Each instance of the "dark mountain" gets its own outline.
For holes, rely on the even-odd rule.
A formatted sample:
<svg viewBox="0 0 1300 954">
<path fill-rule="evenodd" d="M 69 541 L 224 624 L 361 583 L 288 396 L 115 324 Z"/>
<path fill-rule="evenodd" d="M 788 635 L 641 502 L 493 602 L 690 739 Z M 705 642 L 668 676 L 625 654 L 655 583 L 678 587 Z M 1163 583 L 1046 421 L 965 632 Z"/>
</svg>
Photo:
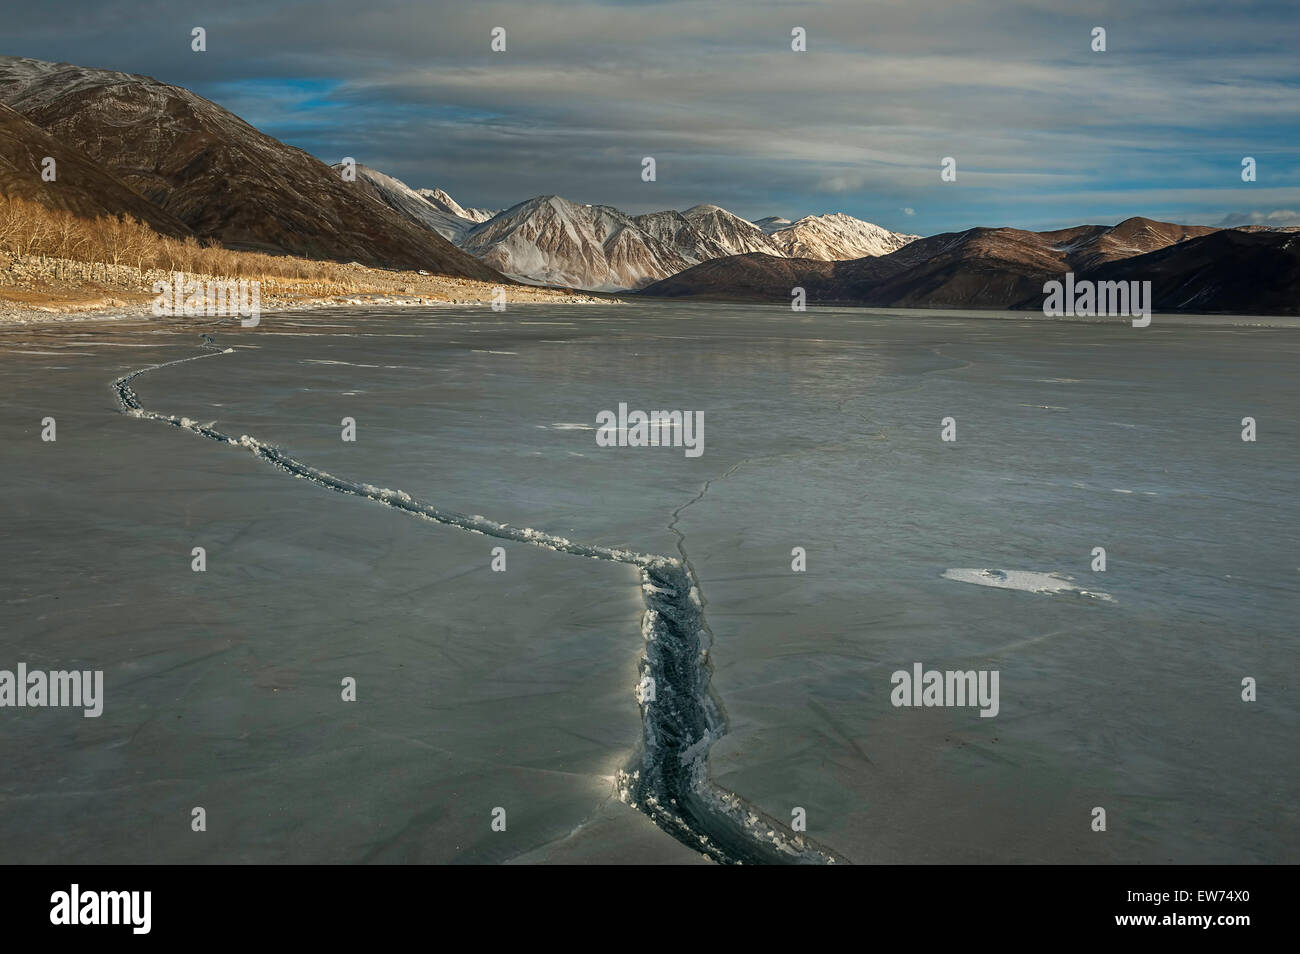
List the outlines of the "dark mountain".
<svg viewBox="0 0 1300 954">
<path fill-rule="evenodd" d="M 0 99 L 61 142 L 73 147 L 203 237 L 214 237 L 227 246 L 392 267 L 424 268 L 432 272 L 502 282 L 500 274 L 435 233 L 421 227 L 380 203 L 364 186 L 347 182 L 316 158 L 265 135 L 226 110 L 189 91 L 143 76 L 0 56 Z"/>
<path fill-rule="evenodd" d="M 1042 288 L 1042 276 L 1064 271 L 1062 255 L 1048 251 L 1031 233 L 1010 229 L 974 229 L 959 233 L 949 233 L 915 241 L 888 255 L 835 262 L 783 258 L 756 254 L 728 257 L 702 263 L 647 287 L 640 294 L 659 297 L 703 297 L 721 299 L 790 301 L 791 289 L 798 284 L 806 289 L 809 301 L 838 302 L 894 306 L 966 303 L 964 307 L 1004 307 L 1009 297 L 1017 301 Z"/>
<path fill-rule="evenodd" d="M 641 293 L 661 297 L 699 297 L 729 300 L 790 301 L 793 287 L 805 287 L 810 301 L 841 300 L 831 296 L 835 287 L 834 270 L 840 263 L 803 259 L 783 258 L 757 252 L 709 260 L 650 285 Z"/>
<path fill-rule="evenodd" d="M 1152 281 L 1153 310 L 1205 313 L 1225 312 L 1237 314 L 1300 314 L 1300 235 L 1293 231 L 1250 231 L 1226 229 L 1151 253 L 1103 264 L 1084 277 L 1098 281 Z"/>
<path fill-rule="evenodd" d="M 918 240 L 883 258 L 847 261 L 837 275 L 840 292 L 850 299 L 861 298 L 869 304 L 893 307 L 927 307 L 1008 308 L 1040 296 L 1043 282 L 1070 269 L 1066 255 L 1037 233 L 1008 228 L 979 228 Z"/>
<path fill-rule="evenodd" d="M 160 233 L 175 237 L 189 236 L 192 231 L 177 218 L 154 205 L 96 163 L 55 139 L 47 132 L 7 106 L 0 105 L 0 194 L 36 201 L 51 208 L 65 210 L 86 218 L 126 213 L 148 224 Z M 45 157 L 55 158 L 55 182 L 45 182 L 40 175 Z"/>
<path fill-rule="evenodd" d="M 1204 267 L 1202 248 L 1231 250 L 1236 265 L 1248 274 L 1256 269 L 1246 259 L 1260 257 L 1260 267 L 1285 267 L 1285 257 L 1264 259 L 1277 250 L 1279 232 L 1261 232 L 1258 244 L 1237 244 L 1227 237 L 1205 244 L 1211 238 L 1233 234 L 1208 227 L 1163 223 L 1138 217 L 1112 227 L 1091 225 L 1043 233 L 1009 228 L 979 228 L 918 239 L 887 255 L 832 263 L 815 263 L 755 255 L 735 256 L 704 263 L 646 287 L 640 294 L 661 297 L 687 297 L 788 302 L 793 285 L 804 285 L 809 301 L 838 302 L 884 307 L 1041 308 L 1043 283 L 1072 271 L 1080 278 L 1102 275 L 1108 267 L 1150 260 L 1168 271 L 1160 279 L 1170 284 L 1167 300 L 1177 299 L 1177 280 L 1197 281 L 1196 270 Z M 1191 310 L 1217 302 L 1216 310 L 1248 311 L 1258 306 L 1246 283 L 1235 283 L 1226 273 L 1215 278 L 1217 290 L 1199 305 L 1168 306 Z M 1191 301 L 1193 289 L 1183 288 L 1182 298 Z M 1240 296 L 1237 304 L 1223 305 L 1235 294 Z M 809 268 L 814 264 L 829 264 L 829 270 Z M 1159 289 L 1153 285 L 1159 309 Z M 1285 289 L 1285 276 L 1277 287 Z"/>
<path fill-rule="evenodd" d="M 1188 226 L 1161 222 L 1141 217 L 1132 217 L 1113 227 L 1085 226 L 1062 231 L 1038 233 L 1048 242 L 1061 248 L 1072 270 L 1082 272 L 1108 262 L 1128 258 L 1171 246 L 1215 232 L 1217 228 L 1206 226 Z"/>
</svg>

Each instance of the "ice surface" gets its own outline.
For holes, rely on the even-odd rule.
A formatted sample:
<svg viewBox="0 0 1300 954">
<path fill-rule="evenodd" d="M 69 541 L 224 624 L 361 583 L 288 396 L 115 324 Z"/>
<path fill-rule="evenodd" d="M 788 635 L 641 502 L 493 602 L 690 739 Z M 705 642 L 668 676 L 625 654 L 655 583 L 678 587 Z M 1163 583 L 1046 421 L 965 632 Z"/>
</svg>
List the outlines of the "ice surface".
<svg viewBox="0 0 1300 954">
<path fill-rule="evenodd" d="M 0 362 L 10 400 L 0 439 L 22 462 L 4 469 L 7 628 L 1 661 L 104 668 L 107 702 L 99 721 L 35 710 L 3 712 L 0 835 L 14 860 L 675 860 L 700 858 L 631 811 L 619 782 L 646 730 L 636 700 L 646 582 L 637 569 L 508 540 L 509 572 L 491 574 L 489 549 L 502 542 L 291 478 L 248 451 L 272 448 L 363 491 L 615 553 L 690 557 L 711 639 L 711 716 L 722 729 L 705 765 L 749 827 L 774 831 L 804 807 L 811 837 L 850 861 L 1294 861 L 1298 835 L 1287 797 L 1298 771 L 1284 754 L 1300 728 L 1295 693 L 1279 683 L 1252 705 L 1238 699 L 1241 676 L 1294 671 L 1296 402 L 1297 331 L 1159 322 L 1138 339 L 1130 328 L 1000 320 L 650 304 L 606 308 L 265 317 L 258 329 L 216 331 L 231 353 L 169 366 L 133 382 L 146 405 L 234 437 L 244 450 L 118 412 L 110 382 L 141 366 L 193 355 L 192 329 L 152 324 L 93 331 L 137 348 L 88 349 L 67 330 L 6 332 Z M 625 399 L 630 406 L 703 408 L 711 441 L 699 460 L 655 448 L 595 448 L 592 432 L 553 423 L 582 423 Z M 889 672 L 919 661 L 934 669 L 999 668 L 1001 714 L 889 706 Z M 1048 568 L 1115 602 L 953 586 L 945 568 Z M 1243 445 L 1235 424 L 1245 412 L 1269 423 L 1269 440 Z M 1107 805 L 1112 830 L 1100 839 L 1086 825 L 1092 805 Z M 210 810 L 206 837 L 188 831 L 194 804 Z M 358 677 L 360 701 L 338 701 L 341 675 Z M 39 442 L 39 420 L 58 417 L 59 442 Z M 208 573 L 189 571 L 192 546 L 208 546 Z M 960 440 L 940 442 L 939 420 L 956 415 Z M 508 832 L 490 832 L 488 811 L 508 807 Z M 357 418 L 358 442 L 340 441 L 341 417 Z M 791 547 L 808 549 L 808 572 L 791 572 Z M 1106 574 L 1087 568 L 1095 545 L 1109 552 Z"/>
</svg>

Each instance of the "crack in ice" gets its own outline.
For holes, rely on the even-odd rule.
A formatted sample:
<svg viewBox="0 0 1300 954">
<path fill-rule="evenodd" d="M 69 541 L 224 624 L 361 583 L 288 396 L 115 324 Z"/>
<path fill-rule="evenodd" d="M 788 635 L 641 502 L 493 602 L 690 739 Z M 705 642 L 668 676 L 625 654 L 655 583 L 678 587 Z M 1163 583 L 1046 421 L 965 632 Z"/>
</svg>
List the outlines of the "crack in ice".
<svg viewBox="0 0 1300 954">
<path fill-rule="evenodd" d="M 711 780 L 708 770 L 708 751 L 725 732 L 725 718 L 710 689 L 709 632 L 702 614 L 703 602 L 675 525 L 682 511 L 703 497 L 712 481 L 706 482 L 699 495 L 675 511 L 669 528 L 677 534 L 681 559 L 576 542 L 546 532 L 446 510 L 418 501 L 405 492 L 346 480 L 296 460 L 274 446 L 244 434 L 237 438 L 191 419 L 144 409 L 131 385 L 135 379 L 150 371 L 236 351 L 204 342 L 205 353 L 141 368 L 113 382 L 124 412 L 138 418 L 159 421 L 250 452 L 281 470 L 339 493 L 363 498 L 457 529 L 585 557 L 638 567 L 645 610 L 641 624 L 645 645 L 641 672 L 654 681 L 654 699 L 641 702 L 643 735 L 639 756 L 615 780 L 620 799 L 648 815 L 664 832 L 720 863 L 844 863 L 842 858 L 766 816 Z"/>
</svg>

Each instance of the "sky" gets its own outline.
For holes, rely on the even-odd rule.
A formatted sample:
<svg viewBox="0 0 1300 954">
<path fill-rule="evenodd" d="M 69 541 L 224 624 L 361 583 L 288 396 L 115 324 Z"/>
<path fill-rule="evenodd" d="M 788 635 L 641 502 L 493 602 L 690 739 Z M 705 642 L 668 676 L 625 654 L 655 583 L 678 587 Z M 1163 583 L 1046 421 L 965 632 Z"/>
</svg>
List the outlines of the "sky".
<svg viewBox="0 0 1300 954">
<path fill-rule="evenodd" d="M 463 205 L 496 209 L 545 193 L 638 213 L 712 202 L 747 218 L 844 212 L 899 231 L 928 235 L 980 225 L 1048 229 L 1086 223 L 1114 223 L 1135 214 L 1182 223 L 1300 225 L 1300 0 L 852 0 L 785 2 L 762 0 L 417 0 L 0 0 L 0 53 L 145 74 L 197 91 L 262 130 L 332 163 L 347 155 L 417 187 L 442 188 Z M 206 52 L 191 50 L 192 28 L 206 29 Z M 1242 158 L 1256 160 L 1256 182 L 1242 181 Z M 956 159 L 956 181 L 941 180 L 943 158 Z M 655 158 L 656 181 L 642 181 L 643 158 Z M 806 52 L 791 49 L 795 27 L 806 31 Z M 492 30 L 505 29 L 505 52 L 492 51 Z M 1095 27 L 1105 28 L 1106 50 L 1093 51 Z"/>
</svg>

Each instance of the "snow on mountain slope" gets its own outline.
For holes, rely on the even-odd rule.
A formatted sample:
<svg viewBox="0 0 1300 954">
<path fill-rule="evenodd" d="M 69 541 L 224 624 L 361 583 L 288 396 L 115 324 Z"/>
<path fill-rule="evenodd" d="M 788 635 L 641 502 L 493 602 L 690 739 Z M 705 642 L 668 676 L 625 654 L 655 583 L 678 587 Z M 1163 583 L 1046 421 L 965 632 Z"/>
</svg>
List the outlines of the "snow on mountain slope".
<svg viewBox="0 0 1300 954">
<path fill-rule="evenodd" d="M 680 212 L 669 210 L 633 216 L 632 221 L 641 229 L 660 241 L 672 247 L 688 262 L 692 264 L 731 254 L 727 247 L 695 226 Z"/>
<path fill-rule="evenodd" d="M 690 265 L 674 248 L 637 227 L 633 220 L 613 207 L 580 205 L 554 195 L 536 197 L 506 210 L 469 232 L 461 246 L 498 270 L 521 281 L 595 290 L 618 290 L 638 287 L 682 270 Z"/>
<path fill-rule="evenodd" d="M 808 216 L 770 232 L 770 237 L 787 256 L 798 258 L 808 258 L 826 261 L 845 260 L 889 254 L 920 237 L 898 233 L 842 213 Z M 772 217 L 764 222 L 779 221 Z"/>
<path fill-rule="evenodd" d="M 418 194 L 440 211 L 458 218 L 466 219 L 473 223 L 481 223 L 487 221 L 498 214 L 502 210 L 487 210 L 475 208 L 465 208 L 459 205 L 451 196 L 441 189 L 418 189 Z"/>
<path fill-rule="evenodd" d="M 682 212 L 669 210 L 630 216 L 613 207 L 582 205 L 557 196 L 538 196 L 498 213 L 466 209 L 440 188 L 413 190 L 395 178 L 358 165 L 358 178 L 379 200 L 408 219 L 434 231 L 510 277 L 521 281 L 595 290 L 621 290 L 642 287 L 705 261 L 756 252 L 772 256 L 812 258 L 825 261 L 887 254 L 912 240 L 843 214 L 808 217 L 793 223 L 775 216 L 762 221 L 773 234 L 717 206 L 702 204 Z"/>
<path fill-rule="evenodd" d="M 433 231 L 459 246 L 465 235 L 477 224 L 472 220 L 439 210 L 420 193 L 410 188 L 400 180 L 359 163 L 356 167 L 357 182 L 367 188 L 375 198 L 416 224 Z M 337 164 L 331 168 L 340 169 L 341 165 Z"/>
<path fill-rule="evenodd" d="M 462 246 L 468 234 L 481 224 L 495 216 L 498 212 L 478 209 L 467 209 L 461 206 L 444 191 L 439 189 L 412 189 L 401 180 L 359 163 L 356 168 L 358 179 L 368 185 L 375 198 L 412 221 L 436 232 L 457 246 Z"/>
<path fill-rule="evenodd" d="M 772 226 L 786 224 L 769 235 L 755 225 L 715 205 L 701 204 L 682 212 L 670 210 L 631 216 L 611 207 L 580 205 L 556 196 L 544 196 L 524 202 L 475 227 L 453 241 L 511 277 L 525 281 L 601 290 L 636 288 L 709 260 L 756 252 L 776 257 L 800 257 L 827 261 L 887 254 L 915 239 L 842 214 L 808 217 L 793 223 L 775 216 L 763 221 Z M 447 209 L 460 208 L 443 192 L 438 200 Z"/>
<path fill-rule="evenodd" d="M 755 225 L 715 205 L 699 204 L 681 214 L 698 231 L 726 250 L 726 254 L 732 255 L 759 252 L 780 256 L 786 254 L 777 243 L 772 240 Z"/>
</svg>

